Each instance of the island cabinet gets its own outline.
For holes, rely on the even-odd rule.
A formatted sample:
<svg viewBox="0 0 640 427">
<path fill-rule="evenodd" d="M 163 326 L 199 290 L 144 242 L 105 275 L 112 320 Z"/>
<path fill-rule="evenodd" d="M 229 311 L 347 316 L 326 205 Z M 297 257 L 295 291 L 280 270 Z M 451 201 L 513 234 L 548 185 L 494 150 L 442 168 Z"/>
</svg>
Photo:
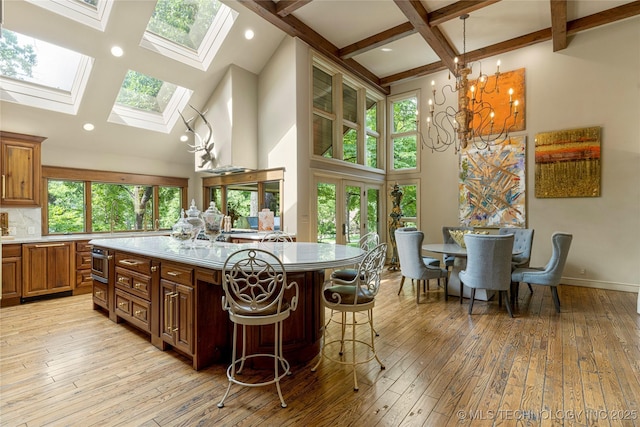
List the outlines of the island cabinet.
<svg viewBox="0 0 640 427">
<path fill-rule="evenodd" d="M 115 301 L 113 313 L 117 322 L 124 320 L 134 325 L 143 331 L 150 333 L 152 337 L 158 337 L 158 305 L 159 287 L 158 262 L 143 256 L 117 252 L 115 256 Z"/>
<path fill-rule="evenodd" d="M 47 138 L 8 132 L 0 131 L 0 169 L 2 181 L 1 186 L 0 204 L 3 206 L 30 207 L 40 206 L 41 154 L 41 143 Z"/>
<path fill-rule="evenodd" d="M 22 244 L 22 277 L 23 281 L 22 298 L 36 297 L 58 293 L 66 293 L 70 295 L 74 285 L 75 273 L 73 268 L 74 242 L 56 242 L 54 243 Z"/>
<path fill-rule="evenodd" d="M 189 356 L 193 356 L 194 332 L 194 300 L 193 269 L 168 262 L 161 262 L 161 287 L 160 310 L 161 336 L 164 341 Z"/>
<path fill-rule="evenodd" d="M 92 291 L 91 264 L 91 246 L 86 239 L 86 241 L 75 241 L 75 270 L 76 274 L 75 287 L 73 291 L 73 295 L 91 293 Z"/>
<path fill-rule="evenodd" d="M 2 296 L 1 305 L 2 307 L 19 304 L 22 293 L 22 257 L 21 259 L 22 248 L 22 244 L 9 244 L 2 246 L 2 280 L 1 284 L 2 290 Z"/>
</svg>

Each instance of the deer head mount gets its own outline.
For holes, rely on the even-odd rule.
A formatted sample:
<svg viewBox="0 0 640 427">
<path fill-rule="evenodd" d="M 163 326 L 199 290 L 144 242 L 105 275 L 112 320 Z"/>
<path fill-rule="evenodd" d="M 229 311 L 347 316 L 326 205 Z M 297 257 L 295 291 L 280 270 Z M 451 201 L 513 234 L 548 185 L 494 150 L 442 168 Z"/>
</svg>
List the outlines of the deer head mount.
<svg viewBox="0 0 640 427">
<path fill-rule="evenodd" d="M 197 116 L 191 117 L 190 119 L 186 120 L 183 115 L 179 113 L 187 129 L 187 132 L 193 134 L 196 141 L 196 145 L 187 144 L 190 149 L 189 152 L 194 153 L 202 151 L 204 152 L 200 157 L 201 163 L 199 168 L 203 168 L 208 162 L 212 162 L 215 158 L 212 151 L 214 147 L 214 142 L 211 141 L 212 135 L 212 127 L 204 115 L 208 111 L 201 112 L 191 105 L 189 105 L 197 114 L 200 117 L 207 128 L 206 136 L 203 139 L 194 129 L 194 124 L 197 119 Z"/>
</svg>

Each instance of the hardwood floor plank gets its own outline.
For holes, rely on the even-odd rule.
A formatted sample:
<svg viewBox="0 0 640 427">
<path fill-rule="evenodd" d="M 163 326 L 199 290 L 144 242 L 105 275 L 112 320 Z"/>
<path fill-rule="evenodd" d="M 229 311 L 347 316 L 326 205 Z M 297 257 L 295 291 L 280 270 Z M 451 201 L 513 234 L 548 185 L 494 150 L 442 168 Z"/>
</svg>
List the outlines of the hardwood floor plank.
<svg viewBox="0 0 640 427">
<path fill-rule="evenodd" d="M 562 311 L 556 314 L 548 287 L 535 286 L 533 294 L 522 284 L 512 320 L 495 301 L 475 302 L 472 316 L 467 315 L 468 300 L 461 305 L 456 297 L 445 303 L 443 292 L 434 287 L 415 304 L 415 288 L 407 282 L 398 296 L 399 272 L 385 272 L 374 312 L 374 324 L 380 335 L 375 338 L 376 348 L 387 369 L 382 371 L 375 360 L 358 367 L 359 392 L 354 392 L 351 369 L 325 360 L 315 373 L 310 371 L 316 360 L 302 366 L 294 366 L 292 375 L 282 380 L 282 392 L 289 407 L 281 409 L 275 386 L 246 388 L 234 385 L 223 409 L 216 406 L 227 387 L 226 366 L 221 363 L 195 372 L 189 360 L 172 351 L 161 351 L 150 344 L 149 336 L 128 325 L 111 322 L 103 312 L 93 310 L 90 294 L 0 308 L 0 426 L 66 425 L 71 426 L 139 426 L 152 427 L 205 425 L 272 426 L 504 426 L 640 426 L 638 408 L 640 392 L 640 320 L 635 311 L 635 295 L 624 292 L 566 286 L 559 287 Z M 368 338 L 366 325 L 358 326 L 358 337 Z M 581 411 L 583 416 L 569 419 L 566 414 Z M 627 419 L 610 419 L 626 410 Z M 250 378 L 263 378 L 267 374 L 260 371 Z M 329 329 L 328 335 L 337 337 L 338 329 Z"/>
</svg>

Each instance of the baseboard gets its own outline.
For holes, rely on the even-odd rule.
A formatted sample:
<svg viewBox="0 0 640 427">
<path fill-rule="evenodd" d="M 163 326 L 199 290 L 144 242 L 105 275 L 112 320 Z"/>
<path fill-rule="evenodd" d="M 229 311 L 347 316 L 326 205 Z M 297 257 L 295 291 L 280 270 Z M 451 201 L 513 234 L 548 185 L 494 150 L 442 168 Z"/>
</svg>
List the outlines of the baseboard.
<svg viewBox="0 0 640 427">
<path fill-rule="evenodd" d="M 620 291 L 636 293 L 640 292 L 640 285 L 636 284 L 631 284 L 594 280 L 584 279 L 572 277 L 562 277 L 561 282 L 562 285 L 567 285 L 578 286 L 601 289 Z"/>
</svg>

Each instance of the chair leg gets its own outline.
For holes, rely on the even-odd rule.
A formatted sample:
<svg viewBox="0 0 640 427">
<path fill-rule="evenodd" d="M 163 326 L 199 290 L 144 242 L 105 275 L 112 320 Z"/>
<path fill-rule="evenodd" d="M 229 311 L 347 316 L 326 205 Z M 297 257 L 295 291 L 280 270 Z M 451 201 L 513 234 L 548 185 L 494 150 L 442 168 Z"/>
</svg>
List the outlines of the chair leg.
<svg viewBox="0 0 640 427">
<path fill-rule="evenodd" d="M 405 279 L 405 276 L 402 276 L 399 289 L 398 291 L 398 295 L 400 295 L 400 293 L 402 290 Z"/>
<path fill-rule="evenodd" d="M 511 318 L 513 318 L 514 317 L 512 312 L 511 303 L 510 305 L 509 291 L 499 291 L 500 294 L 500 298 L 503 294 L 505 299 L 505 304 L 507 308 L 507 310 Z"/>
<path fill-rule="evenodd" d="M 357 379 L 356 364 L 356 332 L 355 311 L 352 315 L 352 365 L 354 381 L 354 392 L 359 390 Z"/>
<path fill-rule="evenodd" d="M 282 409 L 287 407 L 282 394 L 280 385 L 279 366 L 283 357 L 281 343 L 282 345 L 282 322 L 279 322 L 274 325 L 275 326 L 275 330 L 274 359 L 274 376 L 277 390 L 281 403 Z"/>
<path fill-rule="evenodd" d="M 463 300 L 463 288 L 464 286 L 461 280 L 460 281 L 460 304 L 462 304 Z"/>
<path fill-rule="evenodd" d="M 557 314 L 558 313 L 560 313 L 560 302 L 558 294 L 557 287 L 552 285 L 551 290 Z"/>
<path fill-rule="evenodd" d="M 346 312 L 342 312 L 341 315 L 341 344 L 340 348 L 339 355 L 342 356 L 344 352 L 344 339 L 346 327 Z"/>
<path fill-rule="evenodd" d="M 445 301 L 448 301 L 448 280 L 447 276 L 444 276 L 443 279 L 444 283 Z"/>
<path fill-rule="evenodd" d="M 527 283 L 528 286 L 531 293 L 533 293 L 533 289 L 530 283 Z"/>
<path fill-rule="evenodd" d="M 229 394 L 232 383 L 231 378 L 235 377 L 236 353 L 237 353 L 236 349 L 237 339 L 237 325 L 235 322 L 233 325 L 232 352 L 232 359 L 231 364 L 227 370 L 228 382 L 228 386 L 226 391 L 220 402 L 217 405 L 218 408 L 223 408 L 225 400 Z"/>
<path fill-rule="evenodd" d="M 469 315 L 471 315 L 475 296 L 475 288 L 471 288 L 470 301 L 468 312 Z"/>
</svg>

